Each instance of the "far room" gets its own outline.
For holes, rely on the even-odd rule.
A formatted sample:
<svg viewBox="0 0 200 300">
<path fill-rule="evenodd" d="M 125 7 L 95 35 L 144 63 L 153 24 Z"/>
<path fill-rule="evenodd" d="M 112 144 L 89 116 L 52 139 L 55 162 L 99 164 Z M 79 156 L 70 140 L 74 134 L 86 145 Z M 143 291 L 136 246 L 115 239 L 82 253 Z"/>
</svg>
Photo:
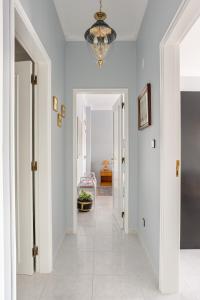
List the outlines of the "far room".
<svg viewBox="0 0 200 300">
<path fill-rule="evenodd" d="M 125 163 L 126 148 L 125 137 L 125 96 L 123 92 L 119 90 L 105 93 L 102 91 L 81 92 L 76 95 L 76 125 L 77 129 L 76 133 L 77 137 L 76 143 L 77 163 L 76 169 L 78 221 L 78 227 L 81 227 L 81 220 L 96 217 L 99 207 L 103 212 L 110 211 L 110 222 L 113 215 L 120 228 L 124 228 L 125 194 L 125 178 L 126 174 Z"/>
</svg>

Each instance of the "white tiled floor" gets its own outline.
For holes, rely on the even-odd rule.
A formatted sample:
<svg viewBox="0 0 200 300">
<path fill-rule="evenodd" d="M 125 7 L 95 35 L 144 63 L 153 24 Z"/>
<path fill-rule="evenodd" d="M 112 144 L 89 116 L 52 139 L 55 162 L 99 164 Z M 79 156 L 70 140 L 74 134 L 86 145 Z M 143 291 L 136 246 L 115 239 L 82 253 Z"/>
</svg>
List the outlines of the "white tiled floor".
<svg viewBox="0 0 200 300">
<path fill-rule="evenodd" d="M 78 232 L 77 236 L 70 235 L 66 237 L 57 259 L 53 274 L 44 276 L 37 274 L 31 277 L 22 276 L 18 276 L 18 300 L 155 300 L 200 300 L 200 290 L 197 285 L 200 283 L 199 277 L 196 277 L 196 290 L 194 294 L 189 283 L 184 277 L 183 295 L 163 296 L 158 292 L 153 274 L 144 252 L 136 236 L 131 235 L 127 236 L 122 233 L 112 216 L 112 197 L 98 197 L 96 205 L 96 209 L 88 213 L 79 214 L 78 223 Z M 198 295 L 194 297 L 198 288 Z M 185 261 L 190 259 L 182 257 Z M 185 266 L 187 272 L 187 263 Z"/>
</svg>

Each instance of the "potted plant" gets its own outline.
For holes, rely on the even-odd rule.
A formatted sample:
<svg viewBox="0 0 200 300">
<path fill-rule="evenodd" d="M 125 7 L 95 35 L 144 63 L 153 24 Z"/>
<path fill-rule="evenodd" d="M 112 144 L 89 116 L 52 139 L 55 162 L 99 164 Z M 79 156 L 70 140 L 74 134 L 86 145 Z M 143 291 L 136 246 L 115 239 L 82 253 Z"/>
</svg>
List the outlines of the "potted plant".
<svg viewBox="0 0 200 300">
<path fill-rule="evenodd" d="M 86 192 L 82 190 L 79 195 L 78 200 L 77 207 L 78 205 L 78 210 L 81 212 L 87 212 L 91 210 L 92 206 L 93 199 L 92 198 L 92 194 L 88 193 L 86 193 Z"/>
</svg>

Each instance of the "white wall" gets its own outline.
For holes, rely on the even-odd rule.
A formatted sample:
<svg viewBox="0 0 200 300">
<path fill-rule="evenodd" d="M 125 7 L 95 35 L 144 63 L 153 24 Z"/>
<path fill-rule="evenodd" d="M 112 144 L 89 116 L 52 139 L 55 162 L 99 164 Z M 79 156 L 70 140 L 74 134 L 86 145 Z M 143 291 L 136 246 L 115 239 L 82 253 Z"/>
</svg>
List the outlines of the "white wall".
<svg viewBox="0 0 200 300">
<path fill-rule="evenodd" d="M 111 111 L 103 111 L 99 110 L 97 111 L 92 111 L 91 134 L 91 161 L 92 171 L 95 172 L 98 183 L 99 185 L 100 181 L 100 171 L 102 168 L 102 164 L 103 160 L 110 160 L 110 162 L 113 155 L 113 112 Z"/>
<path fill-rule="evenodd" d="M 184 38 L 180 46 L 180 72 L 181 80 L 180 84 L 181 88 L 181 91 L 200 91 L 200 54 L 199 56 L 200 50 L 200 18 L 199 18 L 192 27 Z"/>
<path fill-rule="evenodd" d="M 136 165 L 134 162 L 137 158 L 136 152 L 137 148 L 136 140 L 137 134 L 137 116 L 136 93 L 136 48 L 134 42 L 117 42 L 114 47 L 110 50 L 111 52 L 101 70 L 97 66 L 93 58 L 91 55 L 85 42 L 67 42 L 66 47 L 66 96 L 68 112 L 68 116 L 66 126 L 66 158 L 67 156 L 66 167 L 67 175 L 66 180 L 67 194 L 66 192 L 68 229 L 71 230 L 73 222 L 72 218 L 73 214 L 73 205 L 72 201 L 73 197 L 73 187 L 71 171 L 73 167 L 73 141 L 72 137 L 73 127 L 73 123 L 72 119 L 73 113 L 73 89 L 102 89 L 127 88 L 129 92 L 129 138 L 130 144 L 129 148 L 130 158 L 130 166 L 129 164 L 130 173 L 129 192 L 131 196 L 129 206 L 129 229 L 136 229 L 137 223 L 137 180 Z"/>
<path fill-rule="evenodd" d="M 183 77 L 182 75 L 180 82 L 180 90 L 183 91 L 200 91 L 200 77 L 185 76 Z M 191 52 L 192 54 L 192 50 L 191 48 Z"/>
</svg>

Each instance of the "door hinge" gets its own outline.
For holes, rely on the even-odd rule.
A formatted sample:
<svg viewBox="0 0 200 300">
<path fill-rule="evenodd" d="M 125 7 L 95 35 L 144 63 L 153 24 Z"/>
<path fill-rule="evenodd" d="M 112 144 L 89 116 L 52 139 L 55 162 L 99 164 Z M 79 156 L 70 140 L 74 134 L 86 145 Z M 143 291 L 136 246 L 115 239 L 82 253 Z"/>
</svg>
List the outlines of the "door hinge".
<svg viewBox="0 0 200 300">
<path fill-rule="evenodd" d="M 39 253 L 38 246 L 34 246 L 32 249 L 32 256 L 34 257 L 38 256 Z"/>
<path fill-rule="evenodd" d="M 38 81 L 38 79 L 36 75 L 32 74 L 31 77 L 31 82 L 33 85 L 37 85 Z"/>
<path fill-rule="evenodd" d="M 125 216 L 125 212 L 123 211 L 121 215 L 122 218 L 126 217 Z"/>
<path fill-rule="evenodd" d="M 125 157 L 122 157 L 122 164 L 126 163 L 125 162 Z"/>
<path fill-rule="evenodd" d="M 125 107 L 125 102 L 122 102 L 121 105 L 122 109 L 126 108 Z"/>
<path fill-rule="evenodd" d="M 34 172 L 38 170 L 38 165 L 37 161 L 32 161 L 31 166 L 31 170 Z"/>
</svg>

